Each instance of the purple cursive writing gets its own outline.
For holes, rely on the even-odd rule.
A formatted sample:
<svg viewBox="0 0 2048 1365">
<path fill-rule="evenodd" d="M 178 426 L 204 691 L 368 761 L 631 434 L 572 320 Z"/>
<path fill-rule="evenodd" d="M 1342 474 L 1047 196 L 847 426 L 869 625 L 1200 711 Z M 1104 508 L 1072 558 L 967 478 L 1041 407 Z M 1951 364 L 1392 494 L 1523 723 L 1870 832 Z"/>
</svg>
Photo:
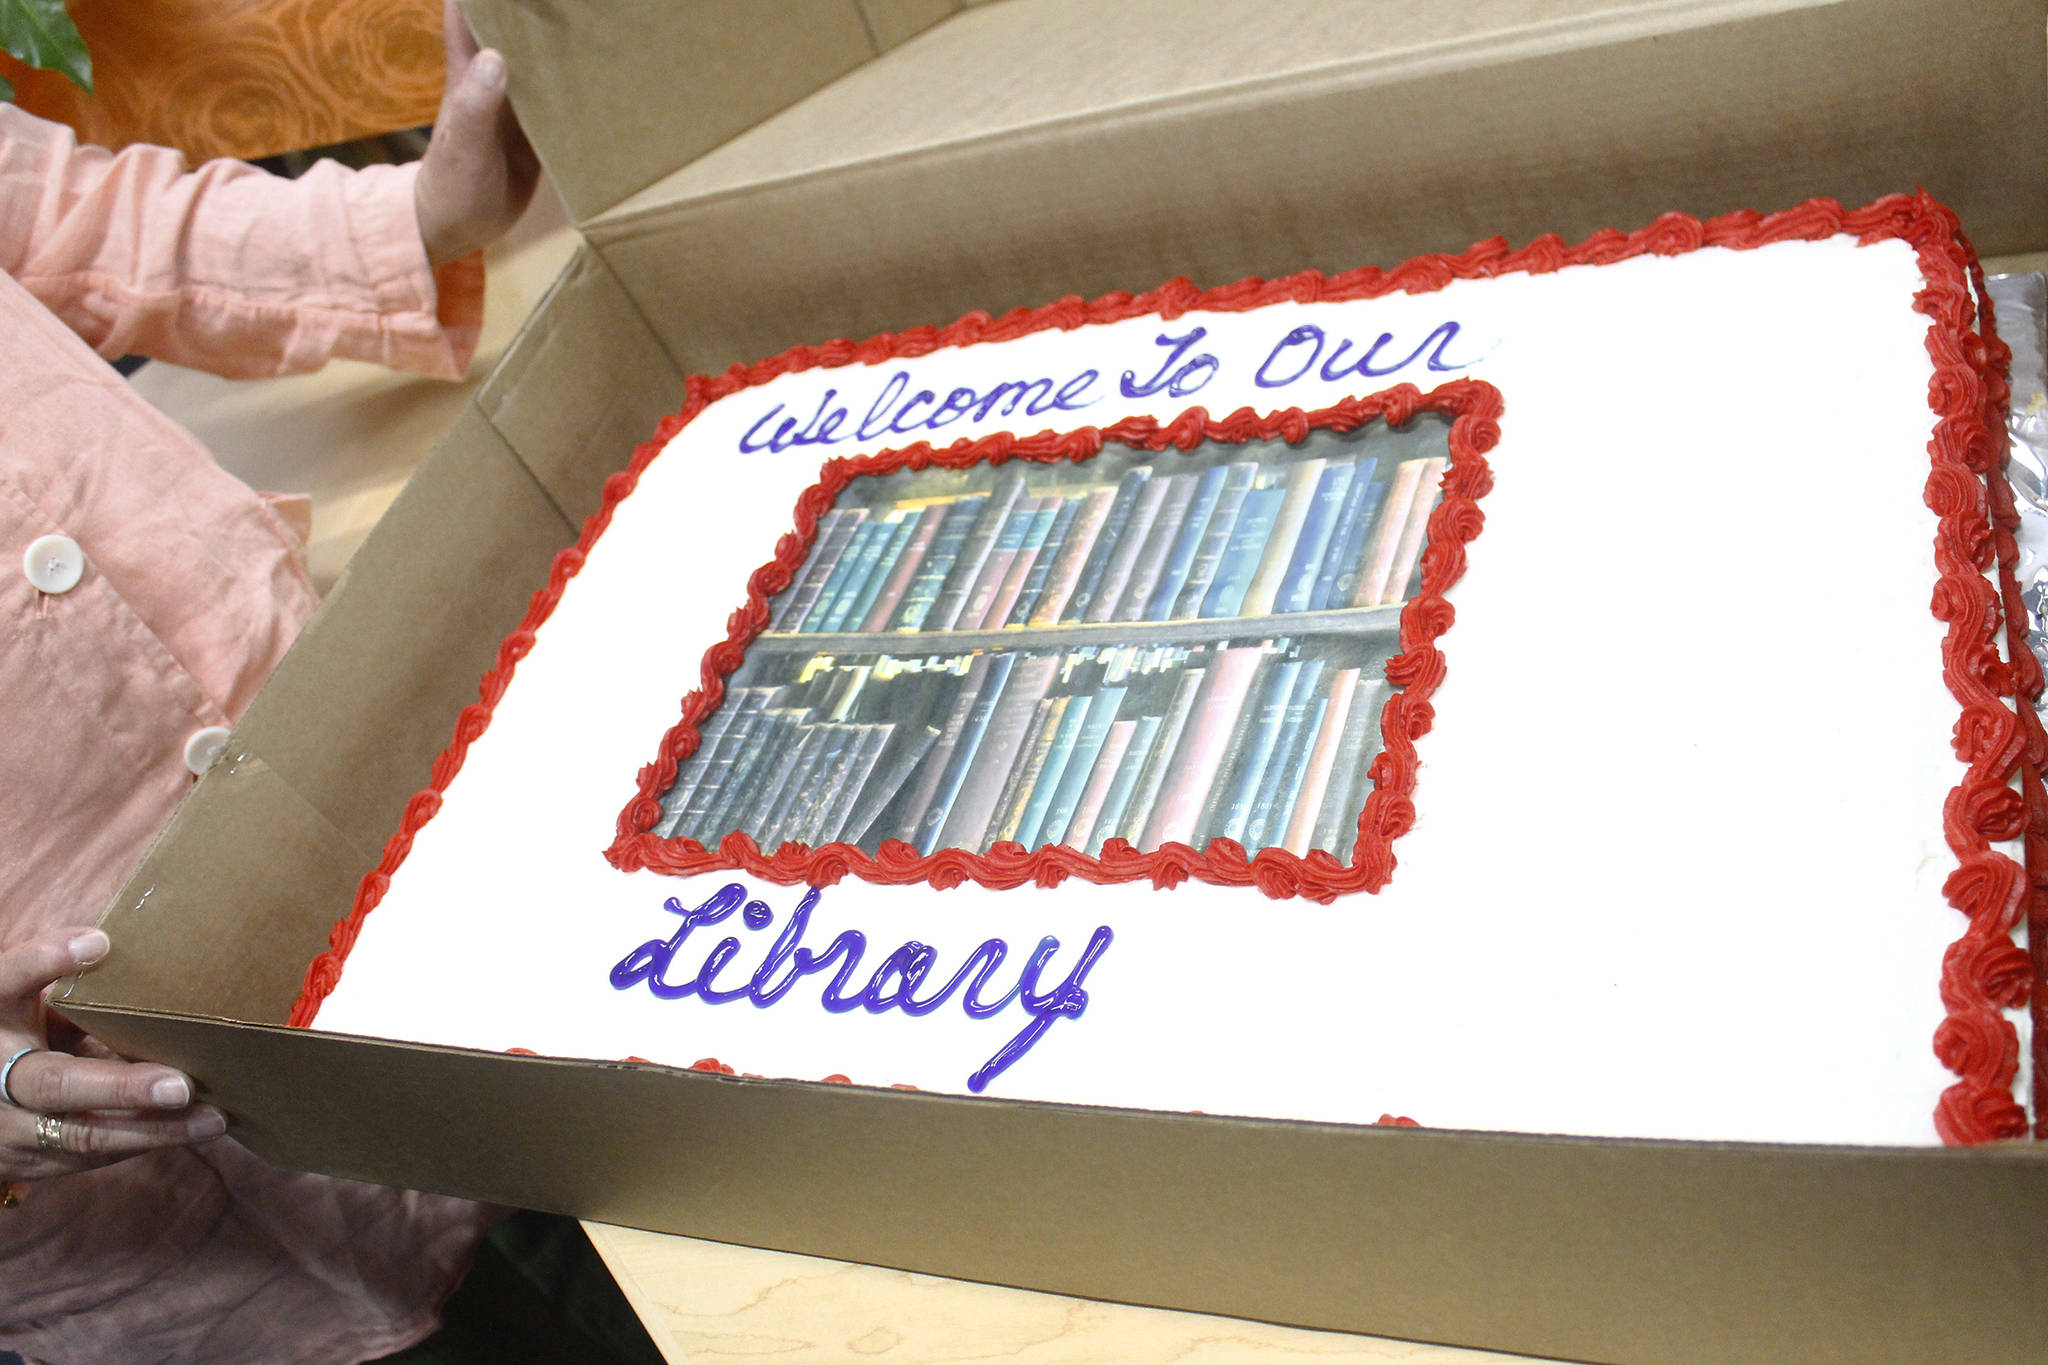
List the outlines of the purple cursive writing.
<svg viewBox="0 0 2048 1365">
<path fill-rule="evenodd" d="M 1027 957 L 1015 982 L 999 996 L 988 998 L 989 984 L 1011 952 L 1005 941 L 991 938 L 980 944 L 944 982 L 921 994 L 928 980 L 936 981 L 937 950 L 914 940 L 892 950 L 856 988 L 854 984 L 867 949 L 867 939 L 859 930 L 843 930 L 820 953 L 801 943 L 822 891 L 808 888 L 751 974 L 721 987 L 717 979 L 743 950 L 740 938 L 730 934 L 716 940 L 703 955 L 694 973 L 676 975 L 676 960 L 693 930 L 725 923 L 737 912 L 745 929 L 759 934 L 774 925 L 774 911 L 739 882 L 725 884 L 696 908 L 686 908 L 678 898 L 668 898 L 663 909 L 682 918 L 671 937 L 643 942 L 610 970 L 610 982 L 622 992 L 643 983 L 658 999 L 698 998 L 713 1005 L 745 1000 L 765 1009 L 783 999 L 804 977 L 832 973 L 820 996 L 824 1009 L 835 1014 L 861 1009 L 877 1015 L 893 1009 L 915 1018 L 933 1013 L 958 991 L 967 1017 L 988 1019 L 1017 1002 L 1029 1018 L 1022 1029 L 966 1081 L 975 1094 L 1025 1054 L 1060 1018 L 1080 1018 L 1088 1002 L 1083 980 L 1113 940 L 1108 926 L 1097 927 L 1066 978 L 1044 990 L 1046 967 L 1060 947 L 1059 940 L 1046 935 Z"/>
</svg>

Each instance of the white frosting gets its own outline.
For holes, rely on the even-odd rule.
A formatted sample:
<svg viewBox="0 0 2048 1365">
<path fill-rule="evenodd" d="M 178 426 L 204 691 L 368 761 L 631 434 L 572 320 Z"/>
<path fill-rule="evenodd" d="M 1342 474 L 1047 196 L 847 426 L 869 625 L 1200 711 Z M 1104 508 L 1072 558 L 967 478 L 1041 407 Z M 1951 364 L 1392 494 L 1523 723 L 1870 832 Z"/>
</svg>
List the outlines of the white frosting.
<svg viewBox="0 0 2048 1365">
<path fill-rule="evenodd" d="M 1304 321 L 1364 343 L 1392 331 L 1396 356 L 1448 318 L 1462 327 L 1446 354 L 1505 395 L 1494 482 L 1441 648 L 1449 659 L 1392 885 L 1325 906 L 1200 884 L 937 890 L 846 881 L 824 891 L 806 944 L 858 927 L 869 940 L 868 967 L 911 938 L 934 946 L 944 975 L 989 936 L 1020 949 L 1057 935 L 1056 982 L 1098 925 L 1116 937 L 1089 977 L 1086 1014 L 1056 1023 L 989 1093 L 1131 1107 L 1369 1122 L 1388 1111 L 1442 1127 L 1705 1139 L 1930 1144 L 1937 1096 L 1954 1078 L 1933 1058 L 1941 954 L 1964 925 L 1939 890 L 1955 863 L 1939 832 L 1943 800 L 1964 771 L 1949 746 L 1958 707 L 1939 673 L 1943 627 L 1930 613 L 1935 519 L 1923 504 L 1930 368 L 1911 248 L 1836 239 L 1455 283 L 1442 293 L 1122 323 L 783 378 L 712 405 L 654 461 L 587 559 L 366 926 L 319 1028 L 496 1050 L 684 1064 L 712 1055 L 746 1072 L 954 1091 L 1027 1022 L 1017 1007 L 975 1022 L 953 1001 L 926 1017 L 824 1012 L 813 976 L 771 1009 L 614 990 L 607 973 L 635 946 L 674 931 L 667 897 L 691 907 L 736 879 L 785 917 L 803 891 L 721 871 L 687 879 L 616 871 L 603 858 L 618 816 L 727 622 L 826 456 L 858 453 L 858 443 L 738 455 L 738 440 L 774 404 L 803 419 L 835 388 L 858 416 L 896 368 L 933 391 L 1099 369 L 1093 406 L 1019 428 L 1105 426 L 1130 412 L 1324 406 L 1346 390 L 1314 379 L 1267 391 L 1250 378 L 1277 339 Z M 1156 367 L 1159 336 L 1202 325 L 1220 371 L 1193 398 L 1116 399 L 1115 376 Z M 727 985 L 753 970 L 774 934 L 740 932 L 736 918 L 677 957 L 691 974 L 716 934 L 740 933 Z M 998 418 L 948 425 L 940 443 L 1012 425 Z M 1443 380 L 1417 367 L 1358 389 Z"/>
</svg>

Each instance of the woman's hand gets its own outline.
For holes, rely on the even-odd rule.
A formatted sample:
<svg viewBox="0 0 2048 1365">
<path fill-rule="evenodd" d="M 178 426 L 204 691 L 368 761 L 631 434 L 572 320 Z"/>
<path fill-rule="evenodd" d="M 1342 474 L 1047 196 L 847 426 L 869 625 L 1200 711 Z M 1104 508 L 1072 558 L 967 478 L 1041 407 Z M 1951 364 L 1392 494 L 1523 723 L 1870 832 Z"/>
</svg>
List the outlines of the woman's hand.
<svg viewBox="0 0 2048 1365">
<path fill-rule="evenodd" d="M 104 958 L 110 948 L 106 934 L 96 929 L 68 929 L 40 936 L 0 955 L 0 1067 L 27 1048 L 6 1074 L 5 1093 L 0 1096 L 0 1191 L 14 1181 L 34 1180 L 102 1165 L 157 1148 L 201 1142 L 225 1132 L 225 1117 L 211 1105 L 193 1104 L 191 1080 L 170 1067 L 119 1060 L 83 1038 L 79 1050 L 98 1054 L 84 1057 L 50 1049 L 43 997 L 50 984 Z"/>
<path fill-rule="evenodd" d="M 507 231 L 529 203 L 538 179 L 539 163 L 506 98 L 506 69 L 502 55 L 493 49 L 481 50 L 454 0 L 444 0 L 444 36 L 447 58 L 443 99 L 415 185 L 415 210 L 429 262 L 437 267 L 475 252 Z"/>
</svg>

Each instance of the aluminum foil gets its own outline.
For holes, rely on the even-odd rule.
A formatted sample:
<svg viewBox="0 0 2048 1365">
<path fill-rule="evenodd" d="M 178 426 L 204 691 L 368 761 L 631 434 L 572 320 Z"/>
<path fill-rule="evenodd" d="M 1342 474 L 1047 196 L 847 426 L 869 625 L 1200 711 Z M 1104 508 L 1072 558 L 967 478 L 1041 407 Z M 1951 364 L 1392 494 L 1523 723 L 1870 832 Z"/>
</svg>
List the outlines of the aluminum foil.
<svg viewBox="0 0 2048 1365">
<path fill-rule="evenodd" d="M 1999 335 L 2012 350 L 2011 405 L 2008 421 L 2009 447 L 2007 470 L 2020 515 L 2018 578 L 2029 617 L 2029 642 L 2036 656 L 2048 667 L 2048 566 L 2048 277 L 2040 273 L 2016 273 L 1988 277 Z M 2048 695 L 2036 705 L 2048 717 Z"/>
</svg>

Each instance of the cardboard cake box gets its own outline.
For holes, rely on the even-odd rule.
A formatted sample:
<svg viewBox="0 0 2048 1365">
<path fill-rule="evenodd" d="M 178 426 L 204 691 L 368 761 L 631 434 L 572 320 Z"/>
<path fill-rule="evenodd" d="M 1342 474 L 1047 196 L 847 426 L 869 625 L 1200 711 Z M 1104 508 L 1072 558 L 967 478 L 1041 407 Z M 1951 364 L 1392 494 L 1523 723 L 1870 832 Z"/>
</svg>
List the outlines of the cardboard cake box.
<svg viewBox="0 0 2048 1365">
<path fill-rule="evenodd" d="M 61 991 L 60 1011 L 124 1051 L 189 1068 L 255 1151 L 284 1164 L 666 1230 L 1048 1291 L 1603 1362 L 2001 1359 L 2048 1335 L 2048 1151 L 2030 1143 L 1969 1150 L 1830 1149 L 1355 1128 L 913 1094 L 366 1040 L 281 1027 L 303 978 L 551 563 L 599 502 L 604 481 L 681 401 L 681 378 L 834 336 L 858 336 L 1064 296 L 1400 260 L 1500 233 L 1514 240 L 1832 196 L 1853 204 L 1920 183 L 1955 207 L 1986 256 L 2048 249 L 2048 128 L 2043 0 L 1954 7 L 1897 0 L 1484 1 L 1450 8 L 1366 0 L 1234 4 L 817 0 L 781 4 L 468 0 L 475 28 L 510 56 L 515 101 L 586 239 L 567 271 L 361 552 L 104 919 L 116 953 Z"/>
</svg>

